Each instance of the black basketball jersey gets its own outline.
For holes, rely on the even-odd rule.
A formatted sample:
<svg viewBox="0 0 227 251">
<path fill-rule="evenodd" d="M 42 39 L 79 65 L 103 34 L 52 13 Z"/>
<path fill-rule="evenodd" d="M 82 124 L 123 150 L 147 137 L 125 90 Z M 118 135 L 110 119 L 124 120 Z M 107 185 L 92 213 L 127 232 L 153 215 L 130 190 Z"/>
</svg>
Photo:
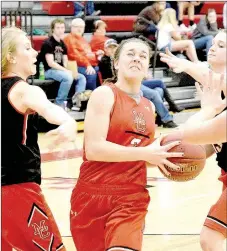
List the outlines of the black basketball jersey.
<svg viewBox="0 0 227 251">
<path fill-rule="evenodd" d="M 1 90 L 1 136 L 2 140 L 1 144 L 2 148 L 1 157 L 1 181 L 2 185 L 8 185 L 27 182 L 35 182 L 39 184 L 41 183 L 40 155 L 40 151 L 37 143 L 38 137 L 37 127 L 38 119 L 38 115 L 35 113 L 30 111 L 23 114 L 16 110 L 10 102 L 8 98 L 9 93 L 11 89 L 14 85 L 19 83 L 22 79 L 18 77 L 9 77 L 2 79 Z"/>
</svg>

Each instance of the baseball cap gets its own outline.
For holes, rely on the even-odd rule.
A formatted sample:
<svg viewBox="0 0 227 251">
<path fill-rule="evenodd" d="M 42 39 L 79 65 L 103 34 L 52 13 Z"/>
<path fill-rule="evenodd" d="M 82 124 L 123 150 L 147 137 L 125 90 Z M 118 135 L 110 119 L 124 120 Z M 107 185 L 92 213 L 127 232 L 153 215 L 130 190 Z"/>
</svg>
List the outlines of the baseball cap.
<svg viewBox="0 0 227 251">
<path fill-rule="evenodd" d="M 104 48 L 106 48 L 112 45 L 118 46 L 118 44 L 116 40 L 113 39 L 109 39 L 105 41 L 107 42 L 104 43 Z"/>
</svg>

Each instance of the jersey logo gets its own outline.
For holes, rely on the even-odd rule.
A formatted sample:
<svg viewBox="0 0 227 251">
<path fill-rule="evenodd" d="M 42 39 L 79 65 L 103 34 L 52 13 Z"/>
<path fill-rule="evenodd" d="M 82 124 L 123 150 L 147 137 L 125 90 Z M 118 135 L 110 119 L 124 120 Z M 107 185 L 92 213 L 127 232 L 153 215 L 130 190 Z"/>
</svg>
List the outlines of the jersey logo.
<svg viewBox="0 0 227 251">
<path fill-rule="evenodd" d="M 36 247 L 37 246 L 40 249 L 44 251 L 52 251 L 54 247 L 54 235 L 52 232 L 51 223 L 48 217 L 44 211 L 35 204 L 33 204 L 28 220 L 28 228 L 33 237 L 32 236 L 32 241 Z"/>
<path fill-rule="evenodd" d="M 132 112 L 133 114 L 133 118 L 134 116 L 133 120 L 136 126 L 136 128 L 138 132 L 143 132 L 143 134 L 146 130 L 146 121 L 145 121 L 143 113 L 139 112 L 136 112 L 134 109 Z"/>
<path fill-rule="evenodd" d="M 131 145 L 133 145 L 135 147 L 137 147 L 141 141 L 141 139 L 134 138 L 133 140 L 132 138 Z"/>
<path fill-rule="evenodd" d="M 42 220 L 38 223 L 40 224 L 34 223 L 33 222 L 32 226 L 34 229 L 34 235 L 39 235 L 41 239 L 45 239 L 50 236 L 50 232 L 48 232 L 48 228 L 45 224 L 45 220 Z"/>
</svg>

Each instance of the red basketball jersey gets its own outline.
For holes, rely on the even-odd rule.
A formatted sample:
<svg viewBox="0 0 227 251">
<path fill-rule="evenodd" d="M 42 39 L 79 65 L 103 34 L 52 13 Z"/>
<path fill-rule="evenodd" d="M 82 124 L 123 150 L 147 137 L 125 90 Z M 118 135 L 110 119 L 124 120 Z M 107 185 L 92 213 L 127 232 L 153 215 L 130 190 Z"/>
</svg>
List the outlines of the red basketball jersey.
<svg viewBox="0 0 227 251">
<path fill-rule="evenodd" d="M 110 121 L 107 140 L 114 143 L 128 147 L 139 147 L 146 146 L 152 143 L 154 139 L 155 129 L 155 118 L 150 101 L 142 97 L 139 104 L 132 98 L 113 84 L 107 84 L 113 91 L 115 99 L 110 117 Z M 111 162 L 87 161 L 84 150 L 83 159 L 84 161 L 81 166 L 80 175 L 80 179 L 85 182 L 92 183 L 109 184 L 118 185 L 131 183 L 146 186 L 146 168 L 145 161 Z"/>
</svg>

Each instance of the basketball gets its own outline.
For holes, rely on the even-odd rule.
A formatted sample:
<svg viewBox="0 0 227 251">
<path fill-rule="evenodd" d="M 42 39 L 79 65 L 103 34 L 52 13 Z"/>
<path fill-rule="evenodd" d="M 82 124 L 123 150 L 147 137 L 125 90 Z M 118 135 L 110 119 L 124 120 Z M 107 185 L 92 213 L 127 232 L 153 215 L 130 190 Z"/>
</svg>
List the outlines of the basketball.
<svg viewBox="0 0 227 251">
<path fill-rule="evenodd" d="M 169 151 L 172 152 L 184 152 L 184 156 L 183 157 L 175 158 L 168 158 L 169 161 L 175 164 L 180 167 L 180 170 L 178 171 L 166 166 L 165 167 L 171 175 L 172 176 L 166 176 L 160 168 L 160 170 L 164 176 L 171 180 L 179 182 L 183 182 L 191 180 L 198 176 L 204 168 L 206 160 L 206 151 L 203 145 L 195 145 L 186 143 L 182 143 L 179 145 L 174 147 Z M 162 140 L 161 145 L 165 145 L 174 141 L 181 141 L 181 135 L 180 135 L 176 133 L 168 135 Z"/>
</svg>

